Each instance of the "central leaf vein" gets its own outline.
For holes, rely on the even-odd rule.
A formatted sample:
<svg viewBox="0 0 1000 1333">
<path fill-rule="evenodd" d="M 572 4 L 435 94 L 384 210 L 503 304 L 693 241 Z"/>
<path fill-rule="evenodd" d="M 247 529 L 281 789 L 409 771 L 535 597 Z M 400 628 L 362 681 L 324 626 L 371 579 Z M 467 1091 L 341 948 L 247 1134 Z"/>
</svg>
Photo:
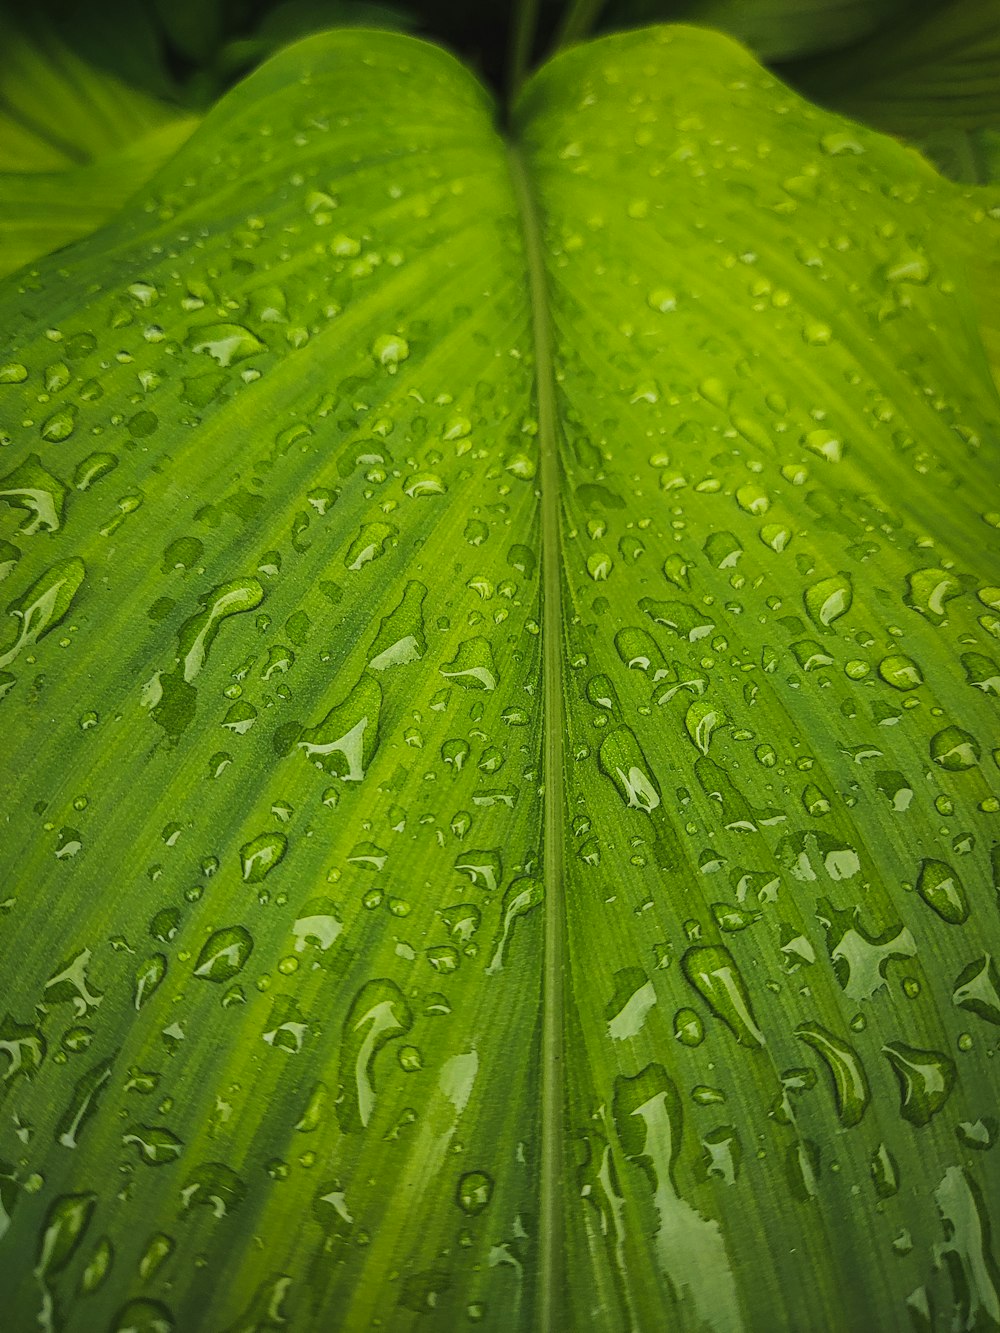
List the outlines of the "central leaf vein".
<svg viewBox="0 0 1000 1333">
<path fill-rule="evenodd" d="M 523 226 L 532 313 L 538 419 L 540 512 L 542 559 L 542 646 L 543 788 L 544 970 L 542 994 L 541 1073 L 541 1148 L 539 1212 L 538 1329 L 548 1333 L 560 1326 L 558 1303 L 561 1290 L 564 1069 L 563 1060 L 565 931 L 563 889 L 564 873 L 564 751 L 565 717 L 562 662 L 563 640 L 559 435 L 556 404 L 550 315 L 540 219 L 520 150 L 510 148 L 511 172 Z"/>
</svg>

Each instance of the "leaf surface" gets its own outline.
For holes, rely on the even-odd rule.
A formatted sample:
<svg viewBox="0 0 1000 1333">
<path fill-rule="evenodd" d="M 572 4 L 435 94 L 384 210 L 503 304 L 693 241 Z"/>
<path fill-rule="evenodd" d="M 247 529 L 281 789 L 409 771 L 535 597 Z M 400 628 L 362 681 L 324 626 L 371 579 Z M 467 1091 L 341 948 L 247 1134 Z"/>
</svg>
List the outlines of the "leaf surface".
<svg viewBox="0 0 1000 1333">
<path fill-rule="evenodd" d="M 4 1268 L 14 1326 L 208 1329 L 486 1327 L 712 1328 L 906 1326 L 910 1311 L 988 1329 L 999 1303 L 987 1200 L 997 1196 L 992 1032 L 1000 1016 L 995 950 L 997 519 L 996 392 L 979 338 L 964 255 L 996 223 L 899 146 L 805 105 L 723 37 L 659 28 L 574 49 L 536 76 L 519 104 L 512 162 L 482 90 L 449 56 L 410 38 L 343 31 L 283 51 L 230 95 L 112 225 L 3 286 L 0 315 L 12 351 L 0 374 L 9 619 L 0 647 L 10 816 L 4 841 Z"/>
</svg>

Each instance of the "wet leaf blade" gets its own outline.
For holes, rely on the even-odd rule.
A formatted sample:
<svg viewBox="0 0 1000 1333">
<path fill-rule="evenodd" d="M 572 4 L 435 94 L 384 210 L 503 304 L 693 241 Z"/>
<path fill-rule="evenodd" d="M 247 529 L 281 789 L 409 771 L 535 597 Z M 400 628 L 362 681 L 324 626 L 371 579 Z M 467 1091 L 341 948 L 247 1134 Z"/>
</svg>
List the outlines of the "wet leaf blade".
<svg viewBox="0 0 1000 1333">
<path fill-rule="evenodd" d="M 462 1311 L 494 1284 L 514 1322 L 528 1323 L 534 1294 L 518 1218 L 531 1210 L 537 1134 L 535 1017 L 540 1003 L 538 584 L 534 487 L 518 471 L 531 451 L 530 321 L 507 166 L 485 94 L 447 55 L 418 43 L 368 34 L 315 40 L 272 63 L 230 97 L 112 228 L 63 254 L 32 302 L 11 285 L 2 321 L 18 333 L 8 397 L 49 392 L 52 403 L 12 449 L 4 511 L 22 554 L 7 584 L 12 632 L 69 559 L 87 569 L 69 611 L 54 604 L 8 665 L 12 728 L 3 768 L 25 774 L 22 801 L 60 811 L 47 833 L 22 819 L 9 851 L 17 887 L 10 948 L 32 924 L 24 891 L 37 872 L 59 896 L 50 943 L 27 965 L 14 1008 L 28 1019 L 44 995 L 44 1017 L 11 1030 L 7 1073 L 42 1064 L 27 1093 L 40 1150 L 53 1159 L 55 1190 L 17 1198 L 22 1244 L 41 1232 L 41 1207 L 114 1161 L 171 1242 L 167 1256 L 101 1193 L 90 1232 L 117 1256 L 84 1308 L 124 1328 L 152 1299 L 158 1318 L 191 1325 L 224 1288 L 216 1317 L 225 1325 L 267 1309 L 286 1284 L 297 1319 L 335 1304 L 350 1327 L 409 1318 L 446 1300 Z M 128 1272 L 155 1269 L 158 1282 L 201 1241 L 220 1248 L 215 1276 L 188 1280 L 176 1294 L 131 1289 Z M 67 730 L 38 756 L 32 680 L 40 669 Z M 49 1297 L 27 1267 L 14 1298 L 29 1323 Z M 72 671 L 44 665 L 64 631 L 79 655 Z M 465 1230 L 462 1275 L 443 1272 L 439 1256 Z M 261 1227 L 270 1238 L 267 1276 L 249 1236 Z M 76 1274 L 52 1276 L 60 1309 L 73 1293 Z M 64 1073 L 53 1061 L 68 1023 L 73 1060 Z M 203 238 L 179 271 L 174 254 L 195 231 Z M 399 1282 L 383 1277 L 407 1253 Z M 104 366 L 108 337 L 122 354 Z"/>
<path fill-rule="evenodd" d="M 567 720 L 567 1123 L 574 1146 L 564 1194 L 570 1324 L 583 1326 L 594 1307 L 640 1327 L 652 1308 L 681 1328 L 821 1327 L 903 1319 L 907 1304 L 964 1309 L 963 1283 L 988 1252 L 975 1236 L 995 1185 L 988 1153 L 958 1166 L 961 1142 L 991 1101 L 990 1034 L 952 1001 L 956 978 L 983 986 L 995 929 L 990 851 L 998 771 L 985 754 L 993 710 L 964 654 L 992 638 L 987 587 L 996 580 L 996 395 L 969 310 L 962 198 L 891 141 L 815 113 L 718 36 L 671 29 L 584 46 L 557 59 L 526 90 L 518 114 L 545 228 L 564 458 L 563 541 Z M 926 1260 L 963 1207 L 971 1221 L 957 1247 L 955 1285 Z M 994 1309 L 996 1280 L 987 1278 L 972 1299 Z"/>
<path fill-rule="evenodd" d="M 17 802 L 4 864 L 10 1013 L 0 1025 L 7 1123 L 2 1153 L 38 1175 L 1 1172 L 14 1310 L 25 1326 L 74 1305 L 99 1327 L 250 1328 L 445 1324 L 532 1329 L 547 1308 L 571 1327 L 816 1327 L 994 1308 L 985 1201 L 995 1195 L 995 1081 L 986 1052 L 1000 1009 L 992 953 L 990 706 L 998 572 L 986 540 L 996 503 L 995 401 L 952 217 L 977 228 L 960 195 L 892 143 L 807 107 L 724 38 L 670 28 L 578 48 L 537 77 L 518 111 L 522 172 L 533 199 L 534 311 L 515 192 L 487 98 L 449 56 L 408 38 L 339 33 L 287 50 L 237 89 L 113 224 L 0 292 L 0 316 L 16 350 L 0 375 L 9 468 L 0 479 L 11 625 L 40 608 L 6 675 L 4 768 Z M 565 772 L 542 766 L 555 672 L 566 696 Z M 565 1085 L 541 1068 L 542 1032 L 564 1013 Z M 542 843 L 564 782 L 566 858 L 554 876 Z M 565 976 L 546 970 L 542 931 L 565 919 Z M 561 542 L 562 625 L 540 632 L 553 595 L 551 540 Z M 538 1210 L 546 1189 L 559 1206 L 558 1244 L 542 1245 Z M 539 448 L 559 449 L 559 492 L 539 473 Z M 552 361 L 531 334 L 544 298 Z"/>
</svg>

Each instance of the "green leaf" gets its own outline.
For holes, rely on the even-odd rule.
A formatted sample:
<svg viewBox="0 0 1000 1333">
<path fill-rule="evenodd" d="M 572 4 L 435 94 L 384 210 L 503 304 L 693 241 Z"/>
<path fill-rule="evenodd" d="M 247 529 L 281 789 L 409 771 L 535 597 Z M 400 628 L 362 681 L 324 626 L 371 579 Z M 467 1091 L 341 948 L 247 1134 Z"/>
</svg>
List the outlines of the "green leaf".
<svg viewBox="0 0 1000 1333">
<path fill-rule="evenodd" d="M 5 33 L 3 59 L 0 65 L 0 169 L 39 171 L 89 162 L 127 147 L 143 134 L 159 129 L 177 116 L 177 111 L 84 62 L 44 23 L 16 16 L 4 5 L 2 12 Z"/>
<path fill-rule="evenodd" d="M 5 1314 L 12 1327 L 148 1329 L 657 1329 L 993 1327 L 1000 1306 L 989 1202 L 998 1197 L 996 897 L 1000 880 L 995 713 L 1000 602 L 997 395 L 977 326 L 968 250 L 995 244 L 996 218 L 900 145 L 807 105 L 725 37 L 662 27 L 574 48 L 528 83 L 504 143 L 488 96 L 448 54 L 405 37 L 342 31 L 287 48 L 234 91 L 108 226 L 0 287 L 0 492 L 10 615 L 4 670 L 3 1191 Z"/>
<path fill-rule="evenodd" d="M 12 172 L 0 174 L 0 276 L 15 271 L 36 258 L 53 252 L 102 226 L 189 136 L 198 121 L 185 115 L 153 131 L 121 151 L 106 156 L 96 162 L 53 172 Z"/>
<path fill-rule="evenodd" d="M 885 131 L 917 142 L 954 178 L 976 182 L 997 180 L 994 141 L 1000 130 L 1000 14 L 995 0 L 952 0 L 948 3 L 918 10 L 916 15 L 903 10 L 894 21 L 852 50 L 804 66 L 796 76 L 803 87 L 820 101 Z"/>
<path fill-rule="evenodd" d="M 82 62 L 114 75 L 131 89 L 138 89 L 157 98 L 176 99 L 180 90 L 174 71 L 168 68 L 165 46 L 153 6 L 136 4 L 129 0 L 103 0 L 100 5 L 69 0 L 36 0 L 31 9 L 32 31 L 37 37 L 43 27 Z M 18 27 L 25 22 L 25 6 L 20 6 Z"/>
<path fill-rule="evenodd" d="M 5 36 L 0 72 L 0 277 L 100 227 L 169 158 L 191 133 L 197 121 L 81 61 L 45 24 L 15 19 L 5 7 L 0 10 Z"/>
<path fill-rule="evenodd" d="M 912 0 L 750 0 L 656 0 L 624 0 L 611 9 L 619 24 L 677 19 L 721 30 L 748 44 L 761 60 L 782 61 L 836 51 L 868 37 L 886 25 L 912 18 Z"/>
</svg>

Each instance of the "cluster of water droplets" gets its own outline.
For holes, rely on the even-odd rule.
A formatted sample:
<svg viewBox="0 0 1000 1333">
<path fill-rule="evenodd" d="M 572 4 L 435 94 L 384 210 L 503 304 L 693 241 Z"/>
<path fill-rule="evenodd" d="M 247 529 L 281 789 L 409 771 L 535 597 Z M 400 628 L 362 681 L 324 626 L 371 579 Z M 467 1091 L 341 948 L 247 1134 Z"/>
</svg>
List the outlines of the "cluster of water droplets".
<svg viewBox="0 0 1000 1333">
<path fill-rule="evenodd" d="M 540 1017 L 557 1004 L 565 1020 L 567 1308 L 635 1320 L 649 1282 L 682 1324 L 735 1329 L 762 1234 L 783 1297 L 774 1322 L 818 1320 L 845 1280 L 815 1248 L 816 1211 L 898 1255 L 892 1310 L 993 1310 L 986 1203 L 998 1130 L 989 1065 L 1000 1024 L 1000 977 L 989 945 L 1000 877 L 995 711 L 1000 595 L 983 553 L 998 522 L 981 383 L 939 345 L 965 328 L 954 281 L 905 218 L 932 193 L 891 148 L 809 112 L 727 49 L 731 83 L 686 84 L 710 39 L 689 34 L 670 48 L 587 55 L 547 109 L 524 105 L 525 154 L 544 217 L 557 352 L 565 642 L 541 643 L 539 441 L 530 317 L 506 164 L 472 83 L 427 49 L 332 69 L 321 62 L 261 93 L 263 109 L 168 168 L 121 227 L 114 283 L 97 242 L 19 278 L 16 351 L 0 368 L 0 572 L 12 589 L 0 674 L 17 809 L 5 862 L 4 953 L 22 960 L 1 1026 L 0 1224 L 23 1249 L 10 1307 L 54 1330 L 74 1303 L 94 1325 L 171 1333 L 201 1318 L 261 1333 L 342 1313 L 349 1327 L 429 1317 L 530 1327 L 539 1268 Z M 558 883 L 543 883 L 542 652 L 564 658 L 566 861 Z M 543 977 L 542 924 L 550 893 L 563 898 L 567 976 Z M 218 224 L 218 201 L 252 197 L 256 212 Z M 409 97 L 428 107 L 426 126 L 397 119 Z"/>
</svg>

